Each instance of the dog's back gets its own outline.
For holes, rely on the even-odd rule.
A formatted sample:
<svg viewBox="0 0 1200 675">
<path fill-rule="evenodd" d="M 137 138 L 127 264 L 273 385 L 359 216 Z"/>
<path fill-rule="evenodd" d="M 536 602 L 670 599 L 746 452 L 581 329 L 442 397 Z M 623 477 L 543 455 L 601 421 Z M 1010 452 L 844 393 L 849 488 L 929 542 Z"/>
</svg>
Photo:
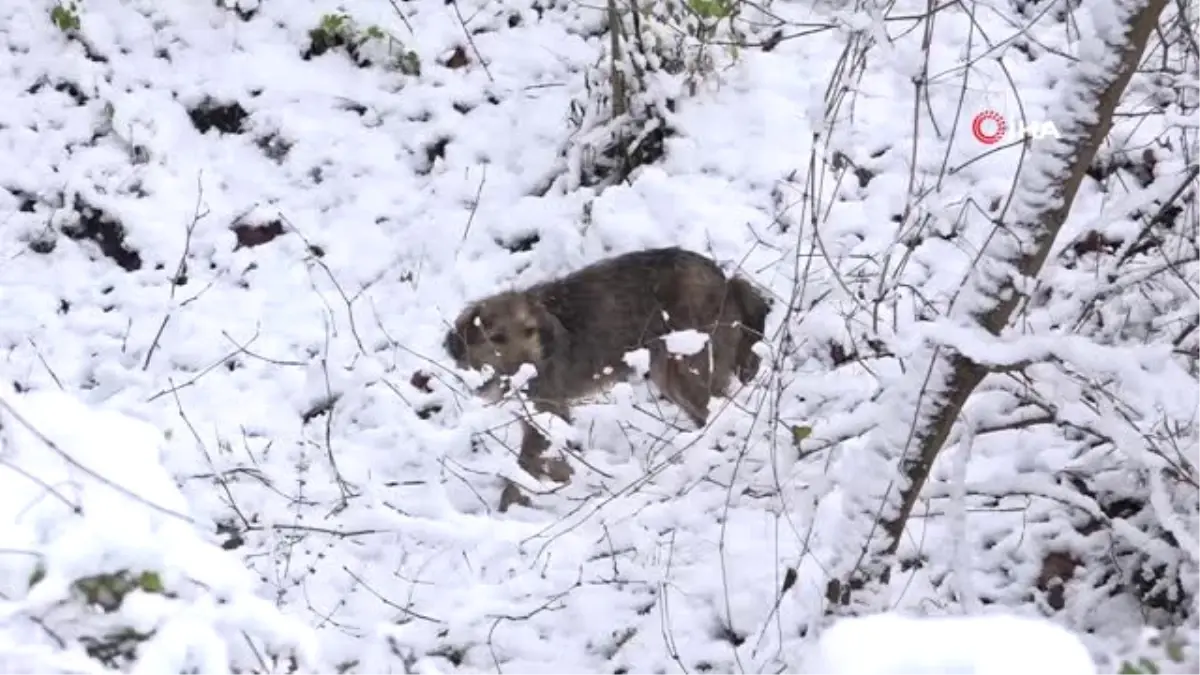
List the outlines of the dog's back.
<svg viewBox="0 0 1200 675">
<path fill-rule="evenodd" d="M 637 251 L 601 261 L 556 280 L 539 284 L 527 290 L 561 323 L 570 339 L 569 347 L 558 359 L 569 371 L 564 380 L 574 382 L 597 381 L 595 376 L 603 371 L 620 375 L 625 353 L 648 346 L 653 340 L 671 332 L 690 329 L 711 334 L 714 350 L 736 353 L 734 369 L 739 379 L 746 383 L 757 372 L 758 358 L 749 348 L 761 337 L 769 305 L 746 281 L 736 277 L 728 281 L 717 263 L 703 255 L 677 247 Z M 740 324 L 751 331 L 716 331 L 717 326 Z"/>
</svg>

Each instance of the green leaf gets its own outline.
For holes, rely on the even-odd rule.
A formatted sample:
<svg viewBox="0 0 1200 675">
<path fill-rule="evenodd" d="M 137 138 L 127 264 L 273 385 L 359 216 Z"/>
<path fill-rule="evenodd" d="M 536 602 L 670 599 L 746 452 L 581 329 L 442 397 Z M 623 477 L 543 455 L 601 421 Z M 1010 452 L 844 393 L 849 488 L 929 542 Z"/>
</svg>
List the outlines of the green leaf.
<svg viewBox="0 0 1200 675">
<path fill-rule="evenodd" d="M 159 573 L 147 570 L 135 575 L 128 570 L 121 570 L 115 573 L 105 573 L 82 578 L 75 581 L 74 586 L 88 605 L 98 605 L 107 612 L 114 611 L 120 607 L 126 595 L 137 588 L 148 593 L 163 593 L 165 589 Z"/>
<path fill-rule="evenodd" d="M 694 12 L 701 17 L 707 19 L 720 19 L 725 18 L 732 14 L 733 8 L 733 3 L 729 0 L 688 0 L 689 5 Z"/>
<path fill-rule="evenodd" d="M 1168 657 L 1175 663 L 1182 663 L 1185 657 L 1182 643 L 1174 640 L 1169 640 L 1165 646 L 1165 650 Z"/>
<path fill-rule="evenodd" d="M 344 35 L 349 26 L 349 16 L 343 13 L 333 13 L 322 16 L 318 29 L 331 37 L 334 36 Z"/>
<path fill-rule="evenodd" d="M 1141 671 L 1128 661 L 1123 661 L 1118 672 L 1119 675 L 1140 675 Z"/>
<path fill-rule="evenodd" d="M 813 431 L 811 426 L 803 425 L 793 425 L 791 429 L 793 440 L 796 445 L 798 445 L 804 440 L 811 436 Z"/>
<path fill-rule="evenodd" d="M 139 576 L 137 585 L 144 591 L 148 593 L 163 593 L 165 589 L 160 576 L 157 572 L 149 571 L 145 571 Z"/>
<path fill-rule="evenodd" d="M 73 3 L 69 8 L 61 4 L 57 4 L 51 9 L 50 16 L 51 20 L 55 26 L 64 32 L 77 31 L 81 25 L 80 18 Z"/>
<path fill-rule="evenodd" d="M 415 51 L 403 50 L 396 62 L 396 66 L 403 74 L 411 76 L 419 76 L 421 73 L 421 64 L 419 56 Z"/>
</svg>

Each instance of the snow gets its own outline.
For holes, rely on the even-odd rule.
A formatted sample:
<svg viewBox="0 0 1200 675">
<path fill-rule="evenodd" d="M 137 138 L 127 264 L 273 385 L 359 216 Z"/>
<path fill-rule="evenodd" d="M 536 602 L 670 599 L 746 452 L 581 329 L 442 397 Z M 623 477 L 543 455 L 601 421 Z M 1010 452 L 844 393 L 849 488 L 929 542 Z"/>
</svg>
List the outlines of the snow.
<svg viewBox="0 0 1200 675">
<path fill-rule="evenodd" d="M 623 358 L 624 363 L 633 369 L 634 373 L 640 376 L 644 376 L 649 372 L 650 366 L 650 353 L 648 348 L 641 348 L 626 353 Z"/>
<path fill-rule="evenodd" d="M 1098 672 L 1082 642 L 1070 632 L 1048 621 L 1003 615 L 982 615 L 970 617 L 914 618 L 889 613 L 838 621 L 821 637 L 819 655 L 812 672 L 881 675 L 908 673 L 1005 673 L 1029 671 L 1091 675 Z"/>
<path fill-rule="evenodd" d="M 138 656 L 140 672 L 280 670 L 266 650 L 296 650 L 300 672 L 793 672 L 857 630 L 903 631 L 917 645 L 952 630 L 955 665 L 980 667 L 972 630 L 1008 621 L 1017 637 L 1042 640 L 1027 621 L 986 617 L 908 627 L 888 617 L 839 624 L 817 639 L 829 609 L 825 582 L 848 573 L 874 535 L 881 496 L 896 487 L 895 462 L 943 370 L 927 367 L 936 350 L 954 350 L 997 369 L 1035 360 L 1022 380 L 992 376 L 965 408 L 901 542 L 896 571 L 874 606 L 940 616 L 1000 606 L 1019 616 L 1046 615 L 1079 634 L 1101 668 L 1150 621 L 1124 590 L 1160 572 L 1195 597 L 1197 503 L 1174 476 L 1195 476 L 1197 383 L 1186 349 L 1162 336 L 1195 317 L 1196 267 L 1135 260 L 1118 270 L 1048 266 L 1038 281 L 1055 293 L 1022 315 L 1022 332 L 990 337 L 964 319 L 1012 269 L 978 253 L 986 244 L 1007 253 L 1029 238 L 996 235 L 1023 149 L 987 149 L 972 140 L 959 86 L 968 63 L 987 70 L 1004 50 L 1004 88 L 1021 91 L 1031 124 L 1050 118 L 1067 134 L 1063 62 L 1029 61 L 1006 45 L 1027 34 L 1032 49 L 1095 57 L 1088 69 L 1101 75 L 1128 9 L 1076 8 L 1093 40 L 1000 9 L 939 11 L 932 45 L 922 49 L 924 4 L 767 3 L 788 37 L 770 51 L 714 49 L 717 69 L 691 93 L 683 75 L 654 71 L 654 96 L 675 91 L 664 158 L 605 188 L 579 185 L 604 108 L 587 88 L 607 59 L 602 10 L 556 0 L 170 2 L 82 0 L 78 38 L 53 26 L 44 3 L 3 3 L 0 21 L 0 380 L 3 399 L 29 426 L 0 409 L 0 565 L 5 566 L 0 670 L 103 671 L 78 643 L 61 648 L 37 623 L 79 577 L 129 566 L 156 570 L 180 597 L 131 592 L 118 620 L 159 631 Z M 616 253 L 669 244 L 704 252 L 774 295 L 759 379 L 713 403 L 710 425 L 696 431 L 639 376 L 572 408 L 572 424 L 546 413 L 536 418 L 576 471 L 568 485 L 533 480 L 516 465 L 521 433 L 511 409 L 469 394 L 489 373 L 457 371 L 440 345 L 451 320 L 474 298 L 551 278 Z M 1195 158 L 1159 145 L 1158 179 L 1140 189 L 1086 181 L 1063 231 L 1135 234 Z M 358 68 L 342 48 L 303 59 L 313 28 L 334 11 L 393 36 L 364 52 L 377 58 L 399 47 L 420 57 L 419 77 L 379 63 Z M 1066 580 L 1068 607 L 1054 614 L 1039 579 L 1049 554 L 1119 562 L 1119 574 L 1083 568 Z M 1122 118 L 1110 144 L 1141 148 L 1192 116 L 1136 114 Z M 1021 218 L 1044 200 L 1044 176 L 1062 168 L 1040 153 L 1012 207 Z M 241 130 L 197 129 L 197 106 L 239 104 Z M 532 506 L 496 511 L 506 479 L 530 492 Z M 665 337 L 672 353 L 698 354 L 706 336 L 687 330 Z M 1146 512 L 1109 515 L 1135 489 L 1148 493 Z M 245 245 L 237 227 L 283 232 L 260 245 Z M 64 235 L 120 221 L 125 255 L 111 234 Z M 624 358 L 638 375 L 649 371 L 648 349 Z M 839 658 L 829 669 L 885 667 Z M 25 583 L 40 560 L 47 576 L 31 588 Z M 669 45 L 678 32 L 659 25 L 656 39 Z M 1050 408 L 1062 424 L 1035 424 Z"/>
<path fill-rule="evenodd" d="M 76 669 L 77 654 L 55 654 L 54 645 L 80 631 L 79 620 L 63 608 L 74 599 L 73 581 L 96 575 L 160 570 L 161 585 L 175 597 L 152 594 L 151 589 L 133 591 L 120 603 L 118 623 L 141 633 L 158 632 L 140 646 L 136 672 L 177 672 L 192 665 L 205 672 L 226 671 L 234 654 L 241 661 L 246 646 L 264 642 L 271 648 L 289 647 L 302 664 L 318 664 L 310 627 L 253 594 L 256 580 L 235 556 L 223 550 L 196 528 L 185 498 L 161 464 L 163 453 L 170 445 L 152 425 L 109 410 L 91 408 L 54 389 L 15 395 L 9 385 L 0 390 L 0 438 L 3 455 L 0 477 L 4 485 L 0 538 L 16 555 L 4 556 L 5 598 L 21 597 L 21 585 L 30 585 L 22 600 L 2 602 L 5 643 L 18 636 L 26 642 L 18 650 L 8 643 L 0 660 L 21 670 Z M 40 624 L 28 617 L 45 617 Z"/>
<path fill-rule="evenodd" d="M 708 335 L 695 330 L 687 330 L 673 331 L 663 336 L 668 353 L 683 356 L 690 356 L 700 353 L 708 343 Z"/>
</svg>

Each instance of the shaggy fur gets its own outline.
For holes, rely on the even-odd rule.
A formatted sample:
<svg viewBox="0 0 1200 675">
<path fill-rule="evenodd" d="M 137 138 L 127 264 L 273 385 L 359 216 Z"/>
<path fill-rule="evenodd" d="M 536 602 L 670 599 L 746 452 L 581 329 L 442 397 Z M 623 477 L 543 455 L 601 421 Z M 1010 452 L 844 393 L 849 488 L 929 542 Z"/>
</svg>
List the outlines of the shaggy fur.
<svg viewBox="0 0 1200 675">
<path fill-rule="evenodd" d="M 458 317 L 443 344 L 460 369 L 492 368 L 493 376 L 475 393 L 494 400 L 507 391 L 507 380 L 524 362 L 534 364 L 538 373 L 526 390 L 538 411 L 551 412 L 569 421 L 570 402 L 588 396 L 633 372 L 623 359 L 627 352 L 645 348 L 650 352 L 650 379 L 668 399 L 683 409 L 698 427 L 707 424 L 710 396 L 724 394 L 734 376 L 746 384 L 757 374 L 760 363 L 751 347 L 762 338 L 770 303 L 745 280 L 736 276 L 728 280 L 715 262 L 697 253 L 675 247 L 639 251 L 605 259 L 559 279 L 538 284 L 523 291 L 505 291 L 470 304 Z M 564 462 L 550 464 L 540 457 L 548 445 L 546 439 L 525 421 L 519 464 L 534 477 L 548 476 L 563 483 L 571 472 Z M 689 328 L 709 335 L 707 347 L 693 356 L 669 355 L 662 335 Z M 500 510 L 513 501 L 528 501 L 507 489 Z"/>
</svg>

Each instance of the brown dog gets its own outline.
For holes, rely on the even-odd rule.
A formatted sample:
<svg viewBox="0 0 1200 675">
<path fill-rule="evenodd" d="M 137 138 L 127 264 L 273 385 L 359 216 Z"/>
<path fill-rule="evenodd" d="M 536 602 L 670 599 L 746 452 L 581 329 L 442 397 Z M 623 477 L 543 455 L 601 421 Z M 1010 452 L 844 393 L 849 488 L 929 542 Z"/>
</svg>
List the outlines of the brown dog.
<svg viewBox="0 0 1200 675">
<path fill-rule="evenodd" d="M 724 394 L 734 375 L 745 384 L 757 374 L 760 359 L 751 349 L 762 337 L 770 304 L 744 278 L 727 278 L 715 262 L 705 256 L 676 247 L 633 252 L 603 260 L 559 279 L 542 283 L 521 291 L 506 291 L 472 303 L 459 315 L 443 346 L 461 369 L 478 369 L 489 365 L 493 374 L 475 393 L 494 401 L 509 389 L 508 379 L 526 362 L 537 369 L 526 390 L 537 412 L 549 412 L 570 421 L 570 403 L 633 373 L 625 358 L 626 353 L 646 347 L 650 354 L 649 377 L 659 390 L 701 427 L 707 423 L 710 396 Z M 571 472 L 565 461 L 547 462 L 541 457 L 549 442 L 528 421 L 524 421 L 519 466 L 537 479 L 546 476 L 565 483 Z M 691 329 L 707 336 L 707 343 L 697 352 L 683 355 L 671 353 L 664 335 Z M 501 512 L 514 502 L 529 503 L 510 482 L 501 498 Z"/>
</svg>

